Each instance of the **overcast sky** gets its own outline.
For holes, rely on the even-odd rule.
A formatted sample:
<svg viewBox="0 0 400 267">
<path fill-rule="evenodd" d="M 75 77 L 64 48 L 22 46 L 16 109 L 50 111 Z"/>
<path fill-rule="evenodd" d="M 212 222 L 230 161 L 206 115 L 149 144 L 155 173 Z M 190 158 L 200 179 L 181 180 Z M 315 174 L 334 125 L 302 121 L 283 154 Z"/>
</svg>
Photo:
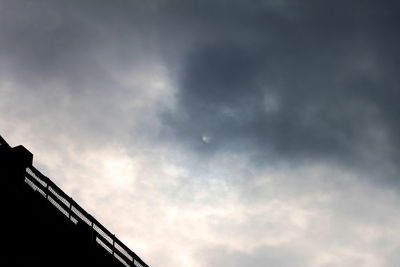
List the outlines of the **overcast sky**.
<svg viewBox="0 0 400 267">
<path fill-rule="evenodd" d="M 155 267 L 237 267 L 241 266 L 306 267 L 397 267 L 400 261 L 400 104 L 400 49 L 400 2 L 380 0 L 200 0 L 0 0 L 0 134 L 12 145 L 23 144 L 34 154 L 34 164 L 149 264 Z"/>
</svg>

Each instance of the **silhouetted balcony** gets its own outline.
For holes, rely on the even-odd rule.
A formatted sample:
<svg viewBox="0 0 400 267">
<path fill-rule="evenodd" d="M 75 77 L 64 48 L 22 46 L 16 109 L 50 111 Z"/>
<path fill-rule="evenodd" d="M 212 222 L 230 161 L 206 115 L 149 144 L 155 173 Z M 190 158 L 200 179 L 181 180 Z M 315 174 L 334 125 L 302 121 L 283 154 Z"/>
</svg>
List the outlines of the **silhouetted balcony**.
<svg viewBox="0 0 400 267">
<path fill-rule="evenodd" d="M 106 266 L 147 267 L 148 265 L 73 200 L 48 178 L 32 166 L 33 155 L 22 146 L 11 148 L 0 135 L 0 168 L 2 188 L 2 221 L 4 226 L 2 236 L 3 266 Z"/>
</svg>

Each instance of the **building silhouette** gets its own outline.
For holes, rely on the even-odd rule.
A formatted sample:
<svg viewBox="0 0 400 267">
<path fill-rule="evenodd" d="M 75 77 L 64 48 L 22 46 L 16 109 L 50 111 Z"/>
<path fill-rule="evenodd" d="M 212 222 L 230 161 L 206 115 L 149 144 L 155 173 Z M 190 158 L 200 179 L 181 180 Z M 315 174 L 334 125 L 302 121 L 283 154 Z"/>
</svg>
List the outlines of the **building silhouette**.
<svg viewBox="0 0 400 267">
<path fill-rule="evenodd" d="M 0 168 L 2 215 L 1 220 L 4 225 L 2 235 L 2 265 L 8 267 L 20 266 L 65 267 L 79 266 L 136 267 L 148 267 L 148 265 L 66 194 L 47 177 L 32 166 L 33 154 L 22 146 L 10 147 L 0 135 Z"/>
</svg>

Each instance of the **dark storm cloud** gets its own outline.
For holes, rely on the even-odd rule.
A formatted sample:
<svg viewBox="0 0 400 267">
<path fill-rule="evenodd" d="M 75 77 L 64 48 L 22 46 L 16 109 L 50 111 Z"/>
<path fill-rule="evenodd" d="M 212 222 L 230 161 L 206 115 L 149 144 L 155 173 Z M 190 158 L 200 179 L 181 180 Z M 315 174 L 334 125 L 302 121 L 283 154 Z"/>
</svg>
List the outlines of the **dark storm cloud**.
<svg viewBox="0 0 400 267">
<path fill-rule="evenodd" d="M 348 162 L 361 161 L 375 153 L 393 159 L 398 158 L 399 137 L 398 76 L 399 58 L 397 29 L 399 25 L 397 13 L 399 6 L 395 1 L 374 2 L 370 1 L 251 1 L 156 1 L 148 2 L 120 0 L 116 1 L 3 1 L 1 2 L 0 67 L 4 76 L 14 76 L 26 91 L 32 88 L 46 93 L 55 90 L 44 83 L 54 81 L 63 87 L 58 96 L 77 102 L 70 108 L 87 113 L 85 109 L 105 110 L 90 129 L 103 125 L 106 129 L 119 129 L 126 121 L 113 121 L 112 116 L 120 117 L 124 111 L 113 104 L 118 101 L 125 102 L 126 95 L 116 79 L 110 76 L 110 71 L 122 72 L 134 64 L 138 69 L 144 68 L 152 54 L 159 54 L 168 65 L 177 83 L 177 107 L 173 113 L 161 114 L 167 130 L 160 138 L 175 138 L 197 152 L 238 151 L 255 154 L 257 158 L 272 157 L 290 159 L 339 158 Z"/>
<path fill-rule="evenodd" d="M 397 32 L 400 21 L 397 15 L 400 5 L 394 2 L 347 1 L 303 1 L 295 3 L 284 1 L 270 1 L 253 3 L 240 1 L 226 9 L 204 2 L 196 18 L 203 21 L 209 31 L 198 29 L 203 39 L 190 49 L 183 60 L 179 81 L 178 112 L 173 115 L 166 115 L 166 121 L 171 124 L 174 133 L 190 147 L 206 153 L 213 153 L 222 150 L 255 152 L 259 156 L 272 156 L 287 159 L 330 159 L 359 162 L 373 154 L 394 159 L 398 158 L 398 153 L 385 149 L 376 136 L 383 132 L 389 146 L 399 147 L 400 125 L 399 116 L 400 108 L 397 104 L 399 79 L 397 74 L 400 56 L 397 48 L 400 42 Z M 202 142 L 202 135 L 209 136 L 211 142 Z"/>
</svg>

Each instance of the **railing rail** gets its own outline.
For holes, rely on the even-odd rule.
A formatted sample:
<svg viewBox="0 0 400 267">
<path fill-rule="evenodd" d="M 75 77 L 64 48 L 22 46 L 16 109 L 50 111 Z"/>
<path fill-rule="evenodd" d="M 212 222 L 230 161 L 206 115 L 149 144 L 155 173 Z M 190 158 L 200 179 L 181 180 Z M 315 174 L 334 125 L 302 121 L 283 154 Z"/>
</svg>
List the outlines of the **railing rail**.
<svg viewBox="0 0 400 267">
<path fill-rule="evenodd" d="M 30 186 L 33 190 L 37 191 L 52 204 L 63 214 L 75 224 L 81 223 L 90 227 L 91 228 L 93 240 L 111 254 L 123 264 L 128 267 L 148 267 L 148 265 L 136 254 L 132 251 L 92 216 L 87 212 L 78 204 L 47 177 L 44 175 L 33 166 L 29 166 L 26 170 L 25 177 L 25 183 Z M 0 135 L 0 143 L 3 141 Z"/>
</svg>

